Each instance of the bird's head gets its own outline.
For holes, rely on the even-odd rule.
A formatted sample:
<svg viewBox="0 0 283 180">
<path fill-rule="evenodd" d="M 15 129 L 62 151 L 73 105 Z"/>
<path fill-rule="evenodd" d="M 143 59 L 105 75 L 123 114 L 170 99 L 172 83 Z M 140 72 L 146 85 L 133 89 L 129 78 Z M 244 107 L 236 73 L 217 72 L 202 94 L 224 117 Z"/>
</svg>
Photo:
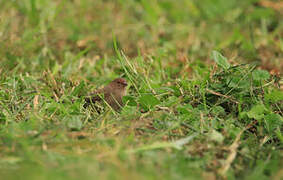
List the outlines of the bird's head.
<svg viewBox="0 0 283 180">
<path fill-rule="evenodd" d="M 113 84 L 116 86 L 123 88 L 125 88 L 128 84 L 126 80 L 122 78 L 117 78 L 110 83 Z"/>
</svg>

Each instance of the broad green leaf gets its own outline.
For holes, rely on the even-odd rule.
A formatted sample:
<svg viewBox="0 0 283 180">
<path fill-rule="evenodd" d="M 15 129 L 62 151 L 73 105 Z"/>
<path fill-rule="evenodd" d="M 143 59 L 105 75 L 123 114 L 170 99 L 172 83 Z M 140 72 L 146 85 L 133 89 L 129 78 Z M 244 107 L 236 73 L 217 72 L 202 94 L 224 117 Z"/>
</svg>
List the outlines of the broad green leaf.
<svg viewBox="0 0 283 180">
<path fill-rule="evenodd" d="M 228 62 L 226 57 L 225 57 L 220 53 L 217 51 L 213 51 L 212 53 L 212 57 L 216 63 L 224 69 L 227 70 L 230 66 L 229 62 Z"/>
<path fill-rule="evenodd" d="M 238 88 L 245 89 L 249 88 L 250 84 L 250 81 L 248 79 L 244 79 L 240 76 L 231 76 L 233 77 L 228 77 L 226 81 L 226 82 L 228 85 L 228 87 L 234 88 Z"/>
<path fill-rule="evenodd" d="M 226 114 L 225 109 L 221 106 L 215 106 L 211 108 L 213 109 L 212 110 L 211 113 L 216 116 L 221 115 L 225 115 Z"/>
<path fill-rule="evenodd" d="M 283 122 L 282 117 L 280 115 L 272 113 L 273 114 L 269 114 L 264 117 L 265 122 L 265 126 L 268 131 L 271 132 L 276 129 L 276 128 L 281 126 Z"/>
<path fill-rule="evenodd" d="M 252 108 L 248 113 L 247 111 L 247 114 L 249 118 L 253 118 L 257 120 L 259 120 L 263 118 L 264 117 L 264 113 L 266 110 L 264 105 L 257 105 L 253 107 Z"/>
<path fill-rule="evenodd" d="M 123 103 L 128 105 L 129 106 L 137 106 L 137 102 L 136 102 L 134 97 L 132 96 L 124 96 L 122 100 L 123 100 Z"/>
<path fill-rule="evenodd" d="M 259 81 L 262 80 L 268 80 L 270 76 L 270 75 L 267 71 L 263 70 L 256 70 L 252 72 L 252 75 L 254 79 Z"/>
<path fill-rule="evenodd" d="M 162 101 L 162 106 L 164 106 L 169 107 L 179 103 L 179 99 L 175 96 L 172 96 L 170 97 L 163 102 Z"/>
<path fill-rule="evenodd" d="M 193 109 L 192 105 L 188 104 L 187 104 L 183 106 L 181 105 L 180 104 L 177 108 L 178 113 L 183 114 L 191 114 L 191 112 Z"/>
<path fill-rule="evenodd" d="M 265 94 L 265 100 L 268 101 L 273 102 L 271 103 L 276 103 L 280 101 L 283 101 L 283 92 L 278 90 L 272 90 L 274 91 L 269 92 L 271 93 Z"/>
<path fill-rule="evenodd" d="M 143 108 L 147 109 L 147 110 L 151 108 L 160 103 L 160 102 L 156 97 L 151 94 L 146 94 L 142 95 L 139 99 L 139 102 Z"/>
</svg>

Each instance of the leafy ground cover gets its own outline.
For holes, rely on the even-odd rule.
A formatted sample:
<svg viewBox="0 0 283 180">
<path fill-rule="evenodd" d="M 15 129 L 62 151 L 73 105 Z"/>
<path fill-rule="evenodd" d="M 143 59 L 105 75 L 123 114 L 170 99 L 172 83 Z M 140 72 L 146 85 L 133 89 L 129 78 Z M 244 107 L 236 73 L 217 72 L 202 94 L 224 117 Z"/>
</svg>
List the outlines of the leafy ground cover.
<svg viewBox="0 0 283 180">
<path fill-rule="evenodd" d="M 281 74 L 283 69 L 283 48 L 282 1 L 198 0 L 161 1 L 131 0 L 118 1 L 66 0 L 18 0 L 13 1 L 0 1 L 0 173 L 1 179 L 176 179 L 283 179 L 282 125 L 283 99 Z M 124 77 L 129 81 L 128 93 L 124 100 L 125 106 L 119 114 L 106 107 L 100 115 L 89 108 L 83 108 L 85 95 L 117 77 Z"/>
</svg>

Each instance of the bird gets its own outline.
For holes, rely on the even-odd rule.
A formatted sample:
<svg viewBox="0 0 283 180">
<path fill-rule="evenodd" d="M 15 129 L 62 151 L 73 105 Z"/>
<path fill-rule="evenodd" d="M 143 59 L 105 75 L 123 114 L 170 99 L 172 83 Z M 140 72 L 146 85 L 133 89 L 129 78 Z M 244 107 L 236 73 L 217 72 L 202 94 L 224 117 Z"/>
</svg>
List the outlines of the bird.
<svg viewBox="0 0 283 180">
<path fill-rule="evenodd" d="M 95 91 L 89 96 L 85 98 L 85 103 L 83 107 L 86 108 L 90 105 L 94 104 L 97 102 L 103 102 L 103 98 L 107 103 L 107 104 L 111 106 L 115 111 L 119 111 L 123 105 L 122 99 L 126 94 L 126 88 L 128 84 L 126 80 L 123 78 L 116 78 L 103 88 Z M 96 109 L 99 113 L 101 112 L 97 110 L 97 107 Z"/>
</svg>

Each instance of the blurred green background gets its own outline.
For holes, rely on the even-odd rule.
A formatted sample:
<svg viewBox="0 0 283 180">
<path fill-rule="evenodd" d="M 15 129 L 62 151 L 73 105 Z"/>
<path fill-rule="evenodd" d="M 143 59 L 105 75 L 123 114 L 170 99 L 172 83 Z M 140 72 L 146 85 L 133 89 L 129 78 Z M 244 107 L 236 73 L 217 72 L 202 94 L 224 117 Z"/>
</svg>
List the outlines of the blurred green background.
<svg viewBox="0 0 283 180">
<path fill-rule="evenodd" d="M 1 1 L 1 20 L 0 33 L 1 47 L 0 51 L 2 67 L 6 67 L 1 71 L 8 71 L 16 66 L 22 71 L 40 71 L 54 68 L 56 62 L 63 63 L 69 52 L 76 54 L 83 49 L 87 49 L 87 57 L 96 58 L 115 55 L 113 48 L 113 36 L 116 36 L 120 48 L 130 57 L 134 57 L 140 54 L 152 55 L 157 54 L 161 51 L 169 51 L 170 56 L 175 60 L 189 59 L 191 61 L 207 61 L 213 49 L 221 50 L 230 58 L 246 62 L 255 61 L 262 64 L 265 69 L 277 71 L 281 71 L 282 67 L 282 1 L 240 0 L 201 0 L 181 0 L 177 1 L 167 0 L 156 1 L 134 0 L 107 1 L 75 0 L 71 1 L 63 0 L 15 0 L 13 1 Z"/>
<path fill-rule="evenodd" d="M 0 108 L 0 179 L 167 179 L 279 179 L 283 177 L 282 144 L 282 88 L 280 79 L 283 72 L 283 2 L 274 0 L 113 0 L 1 0 L 0 5 Z M 129 103 L 121 113 L 106 111 L 99 115 L 83 108 L 83 96 L 119 76 L 123 76 L 129 81 L 128 96 Z M 211 56 L 213 49 L 221 52 L 231 65 L 239 65 L 228 70 L 217 67 Z M 144 114 L 140 112 L 137 102 L 148 109 Z M 236 155 L 230 162 L 229 158 L 235 151 Z M 243 65 L 251 62 L 251 67 Z"/>
</svg>

